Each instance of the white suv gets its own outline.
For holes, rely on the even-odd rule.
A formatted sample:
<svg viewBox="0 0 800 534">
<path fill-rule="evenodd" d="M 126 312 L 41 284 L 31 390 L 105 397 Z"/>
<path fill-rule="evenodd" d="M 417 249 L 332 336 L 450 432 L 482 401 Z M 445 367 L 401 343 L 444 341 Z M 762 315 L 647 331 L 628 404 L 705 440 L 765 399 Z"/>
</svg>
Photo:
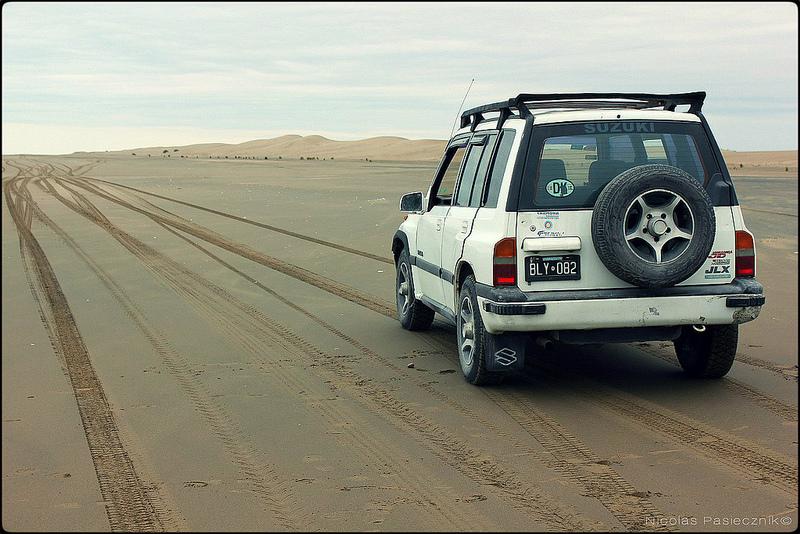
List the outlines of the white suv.
<svg viewBox="0 0 800 534">
<path fill-rule="evenodd" d="M 429 328 L 436 312 L 455 324 L 462 373 L 473 385 L 497 382 L 506 374 L 523 367 L 528 344 L 593 343 L 673 340 L 683 370 L 696 377 L 721 377 L 729 371 L 736 353 L 739 324 L 756 319 L 764 302 L 763 288 L 755 279 L 755 249 L 753 236 L 747 231 L 732 182 L 718 146 L 701 111 L 705 92 L 666 95 L 618 93 L 552 94 L 522 94 L 507 101 L 477 107 L 461 114 L 461 129 L 450 139 L 427 195 L 412 192 L 401 198 L 401 211 L 409 214 L 393 238 L 392 248 L 397 268 L 397 306 L 400 323 L 410 331 Z"/>
</svg>

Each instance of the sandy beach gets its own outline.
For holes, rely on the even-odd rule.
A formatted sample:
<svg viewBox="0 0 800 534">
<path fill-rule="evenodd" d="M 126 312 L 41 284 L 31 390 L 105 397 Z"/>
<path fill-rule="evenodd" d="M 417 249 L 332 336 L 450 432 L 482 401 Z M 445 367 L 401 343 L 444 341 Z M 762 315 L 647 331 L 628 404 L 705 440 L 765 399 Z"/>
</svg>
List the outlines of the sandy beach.
<svg viewBox="0 0 800 534">
<path fill-rule="evenodd" d="M 439 321 L 426 333 L 405 332 L 395 319 L 390 239 L 401 219 L 396 207 L 401 193 L 427 188 L 436 161 L 356 161 L 320 152 L 324 160 L 188 158 L 115 154 L 35 157 L 5 156 L 3 162 L 3 375 L 3 526 L 10 530 L 188 529 L 193 530 L 485 530 L 664 529 L 675 517 L 701 517 L 692 530 L 720 530 L 714 519 L 733 516 L 786 517 L 791 523 L 757 526 L 753 530 L 793 530 L 797 520 L 797 181 L 784 175 L 735 177 L 748 226 L 757 236 L 759 278 L 766 287 L 767 303 L 760 318 L 742 329 L 737 362 L 729 376 L 716 382 L 685 379 L 667 343 L 555 349 L 537 356 L 523 375 L 501 386 L 481 389 L 466 385 L 458 370 L 453 328 Z"/>
</svg>

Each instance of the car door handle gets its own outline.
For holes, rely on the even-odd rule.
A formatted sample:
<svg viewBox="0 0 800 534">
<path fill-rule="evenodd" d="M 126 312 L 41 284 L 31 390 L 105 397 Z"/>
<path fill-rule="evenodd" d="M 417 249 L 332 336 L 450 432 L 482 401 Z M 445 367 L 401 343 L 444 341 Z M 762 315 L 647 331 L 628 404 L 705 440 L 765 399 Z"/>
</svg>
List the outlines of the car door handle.
<svg viewBox="0 0 800 534">
<path fill-rule="evenodd" d="M 436 231 L 441 231 L 442 225 L 442 221 L 441 219 L 437 219 L 436 224 Z"/>
<path fill-rule="evenodd" d="M 467 233 L 469 230 L 469 225 L 470 227 L 469 221 L 465 221 L 467 220 L 463 221 L 462 222 L 462 233 Z"/>
</svg>

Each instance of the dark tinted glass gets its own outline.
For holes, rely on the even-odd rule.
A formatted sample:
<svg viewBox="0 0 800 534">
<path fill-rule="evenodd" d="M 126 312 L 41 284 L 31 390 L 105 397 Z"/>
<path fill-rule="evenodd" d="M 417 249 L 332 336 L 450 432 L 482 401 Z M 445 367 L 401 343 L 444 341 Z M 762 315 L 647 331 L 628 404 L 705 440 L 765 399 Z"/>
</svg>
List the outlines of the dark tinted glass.
<svg viewBox="0 0 800 534">
<path fill-rule="evenodd" d="M 545 137 L 541 145 L 535 177 L 529 177 L 535 179 L 534 206 L 547 208 L 588 207 L 593 205 L 602 189 L 613 179 L 626 170 L 648 164 L 667 164 L 683 170 L 703 184 L 707 183 L 716 166 L 709 153 L 704 135 L 694 124 L 618 123 L 592 123 L 561 126 L 554 133 L 575 133 L 571 135 L 554 135 Z"/>
<path fill-rule="evenodd" d="M 495 159 L 494 160 L 486 189 L 486 200 L 484 204 L 485 207 L 496 207 L 503 176 L 505 172 L 515 135 L 515 131 L 511 130 L 504 130 L 501 135 Z"/>
<path fill-rule="evenodd" d="M 468 206 L 479 163 L 485 147 L 485 145 L 471 145 L 463 170 L 460 181 L 456 198 L 452 205 L 461 206 Z"/>
<path fill-rule="evenodd" d="M 469 203 L 469 207 L 479 207 L 480 205 L 488 170 L 491 162 L 495 144 L 497 139 L 497 135 L 489 135 L 485 143 L 485 147 L 478 167 Z"/>
</svg>

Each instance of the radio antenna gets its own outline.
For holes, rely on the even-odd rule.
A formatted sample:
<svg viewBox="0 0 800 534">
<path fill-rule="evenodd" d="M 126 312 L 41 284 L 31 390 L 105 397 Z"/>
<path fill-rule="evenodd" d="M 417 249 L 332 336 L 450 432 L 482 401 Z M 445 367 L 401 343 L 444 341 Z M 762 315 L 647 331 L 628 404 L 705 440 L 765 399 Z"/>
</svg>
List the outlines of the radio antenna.
<svg viewBox="0 0 800 534">
<path fill-rule="evenodd" d="M 450 138 L 452 137 L 457 122 L 461 113 L 463 106 L 468 95 L 474 82 L 474 77 L 473 77 L 466 92 L 462 101 L 451 129 Z"/>
</svg>

